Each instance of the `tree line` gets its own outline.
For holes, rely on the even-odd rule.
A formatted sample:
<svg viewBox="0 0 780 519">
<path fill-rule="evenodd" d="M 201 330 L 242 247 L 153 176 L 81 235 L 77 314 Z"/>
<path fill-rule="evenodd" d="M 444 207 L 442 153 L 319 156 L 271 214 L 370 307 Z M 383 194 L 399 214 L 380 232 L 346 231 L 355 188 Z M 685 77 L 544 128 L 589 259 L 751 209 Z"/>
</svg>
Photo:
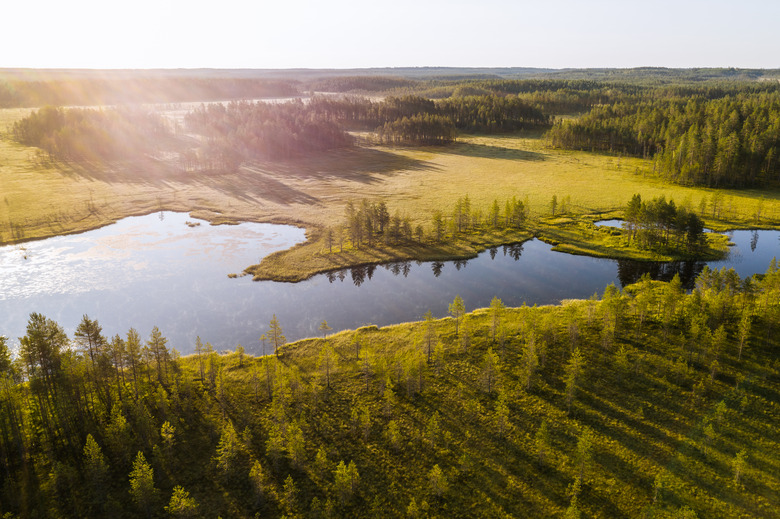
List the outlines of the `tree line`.
<svg viewBox="0 0 780 519">
<path fill-rule="evenodd" d="M 700 216 L 693 211 L 681 206 L 676 206 L 673 200 L 666 201 L 665 196 L 658 197 L 646 202 L 642 200 L 640 194 L 635 194 L 625 208 L 623 225 L 627 232 L 629 241 L 634 240 L 642 247 L 652 248 L 662 246 L 684 247 L 689 251 L 694 251 L 701 247 L 703 240 L 703 222 Z"/>
<path fill-rule="evenodd" d="M 463 233 L 522 229 L 527 222 L 530 212 L 527 198 L 521 201 L 515 196 L 501 203 L 496 198 L 488 208 L 474 207 L 469 196 L 465 195 L 459 198 L 452 206 L 451 211 L 434 210 L 431 215 L 430 225 L 427 229 L 421 224 L 413 225 L 411 218 L 396 211 L 392 215 L 385 200 L 373 201 L 366 199 L 355 202 L 351 200 L 346 203 L 342 224 L 325 228 L 325 245 L 331 253 L 336 246 L 342 253 L 345 246 L 359 249 L 366 246 L 371 247 L 381 244 L 388 245 L 427 241 L 440 242 Z"/>
<path fill-rule="evenodd" d="M 80 105 L 85 106 L 145 103 L 168 103 L 272 97 L 283 97 L 300 95 L 298 81 L 286 80 L 264 79 L 176 77 L 152 77 L 147 75 L 134 78 L 68 78 L 41 80 L 0 79 L 0 108 Z"/>
<path fill-rule="evenodd" d="M 68 109 L 49 106 L 45 106 L 13 124 L 10 130 L 12 136 L 18 143 L 39 148 L 46 154 L 48 159 L 69 160 L 86 162 L 136 158 L 140 155 L 153 155 L 160 150 L 164 142 L 172 137 L 171 131 L 165 121 L 158 115 L 140 108 L 121 108 L 101 110 L 72 108 Z"/>
<path fill-rule="evenodd" d="M 430 119 L 448 121 L 449 126 L 461 131 L 491 133 L 506 132 L 549 125 L 549 119 L 542 111 L 517 97 L 496 95 L 475 95 L 434 100 L 415 95 L 391 96 L 377 102 L 358 97 L 315 97 L 311 102 L 312 110 L 331 119 L 341 121 L 345 126 L 360 129 L 374 129 L 398 122 L 404 118 L 411 119 L 417 117 L 415 124 L 425 125 Z"/>
<path fill-rule="evenodd" d="M 202 161 L 209 163 L 207 169 L 228 169 L 237 167 L 241 162 L 248 160 L 274 160 L 304 156 L 332 149 L 351 146 L 353 139 L 337 124 L 324 118 L 313 116 L 306 104 L 300 101 L 276 104 L 272 103 L 240 101 L 226 104 L 213 104 L 203 105 L 188 112 L 184 118 L 187 131 L 203 136 L 205 143 L 202 150 Z"/>
<path fill-rule="evenodd" d="M 559 122 L 546 134 L 553 146 L 575 149 L 604 151 L 653 158 L 654 172 L 674 182 L 715 187 L 736 187 L 766 185 L 780 179 L 780 168 L 777 157 L 780 146 L 780 102 L 776 94 L 741 94 L 714 99 L 698 97 L 652 100 L 637 104 L 620 103 L 595 107 L 588 113 L 575 121 Z"/>
</svg>

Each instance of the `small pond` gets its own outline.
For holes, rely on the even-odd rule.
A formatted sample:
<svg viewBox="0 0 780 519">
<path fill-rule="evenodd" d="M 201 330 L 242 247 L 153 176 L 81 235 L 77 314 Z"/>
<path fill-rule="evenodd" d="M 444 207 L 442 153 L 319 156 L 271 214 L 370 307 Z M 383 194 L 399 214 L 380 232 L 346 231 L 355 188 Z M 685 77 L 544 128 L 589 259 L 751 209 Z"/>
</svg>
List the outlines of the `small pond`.
<svg viewBox="0 0 780 519">
<path fill-rule="evenodd" d="M 551 246 L 536 240 L 491 249 L 468 261 L 408 262 L 352 269 L 320 275 L 301 283 L 252 282 L 249 277 L 227 278 L 268 254 L 304 241 L 304 231 L 295 227 L 249 223 L 232 226 L 212 226 L 182 214 L 167 212 L 129 218 L 93 231 L 0 248 L 0 333 L 15 339 L 23 335 L 30 312 L 39 312 L 60 323 L 71 337 L 83 314 L 99 321 L 106 336 L 123 335 L 133 326 L 146 338 L 156 324 L 174 347 L 185 354 L 193 351 L 196 335 L 220 349 L 234 349 L 240 342 L 248 352 L 260 353 L 259 336 L 266 332 L 272 315 L 276 313 L 288 340 L 318 335 L 317 327 L 324 318 L 335 331 L 370 324 L 383 325 L 420 319 L 429 308 L 438 318 L 446 315 L 449 303 L 459 294 L 464 298 L 468 310 L 487 306 L 495 295 L 509 305 L 553 304 L 568 298 L 586 298 L 611 283 L 622 285 L 635 281 L 647 271 L 656 279 L 669 279 L 678 272 L 689 287 L 705 262 L 642 263 L 577 256 L 550 251 Z M 711 268 L 734 267 L 742 277 L 765 270 L 778 249 L 779 231 L 734 231 L 731 235 L 735 246 L 728 260 L 710 263 Z"/>
</svg>

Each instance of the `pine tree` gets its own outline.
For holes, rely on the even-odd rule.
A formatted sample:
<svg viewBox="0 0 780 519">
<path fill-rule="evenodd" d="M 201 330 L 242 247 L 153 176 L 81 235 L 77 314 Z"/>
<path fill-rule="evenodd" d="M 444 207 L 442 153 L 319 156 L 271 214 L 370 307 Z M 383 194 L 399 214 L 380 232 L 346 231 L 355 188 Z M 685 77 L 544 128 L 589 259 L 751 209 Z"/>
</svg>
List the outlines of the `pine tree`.
<svg viewBox="0 0 780 519">
<path fill-rule="evenodd" d="M 107 491 L 107 479 L 109 467 L 101 448 L 94 439 L 92 435 L 88 433 L 83 452 L 84 465 L 90 492 L 92 499 L 93 506 L 101 508 L 105 501 L 105 495 Z"/>
<path fill-rule="evenodd" d="M 437 498 L 441 498 L 447 491 L 449 487 L 446 477 L 444 473 L 437 463 L 436 463 L 428 474 L 429 491 L 431 495 Z"/>
<path fill-rule="evenodd" d="M 498 355 L 493 352 L 492 348 L 489 348 L 484 357 L 483 356 L 481 375 L 482 386 L 486 393 L 491 393 L 495 388 L 499 373 L 499 362 Z"/>
<path fill-rule="evenodd" d="M 274 348 L 275 355 L 278 357 L 279 355 L 279 349 L 285 345 L 286 339 L 283 334 L 282 329 L 274 313 L 270 322 L 269 329 L 267 336 Z"/>
<path fill-rule="evenodd" d="M 133 464 L 133 468 L 130 474 L 130 492 L 133 499 L 140 511 L 144 513 L 147 517 L 152 517 L 158 498 L 158 491 L 154 486 L 153 469 L 144 456 L 142 452 L 139 451 Z"/>
<path fill-rule="evenodd" d="M 463 299 L 458 294 L 453 301 L 449 306 L 448 311 L 455 321 L 455 330 L 456 336 L 459 336 L 459 328 L 460 320 L 465 313 L 465 305 Z"/>
<path fill-rule="evenodd" d="M 197 503 L 184 488 L 180 486 L 175 486 L 169 504 L 165 506 L 165 510 L 172 516 L 178 518 L 190 518 L 198 516 L 198 507 Z"/>
<path fill-rule="evenodd" d="M 593 453 L 593 435 L 589 428 L 584 428 L 578 440 L 576 451 L 576 462 L 579 472 L 579 479 L 583 478 L 585 471 L 592 459 Z"/>
<path fill-rule="evenodd" d="M 550 441 L 548 428 L 546 420 L 543 420 L 534 437 L 534 441 L 539 463 L 542 464 L 550 447 Z"/>
<path fill-rule="evenodd" d="M 732 465 L 734 473 L 734 483 L 739 485 L 739 481 L 747 466 L 747 452 L 743 449 L 738 452 L 732 462 Z"/>
<path fill-rule="evenodd" d="M 328 324 L 326 320 L 323 320 L 320 324 L 318 328 L 322 333 L 323 335 L 323 339 L 326 338 L 327 332 L 332 330 L 332 329 Z"/>
</svg>

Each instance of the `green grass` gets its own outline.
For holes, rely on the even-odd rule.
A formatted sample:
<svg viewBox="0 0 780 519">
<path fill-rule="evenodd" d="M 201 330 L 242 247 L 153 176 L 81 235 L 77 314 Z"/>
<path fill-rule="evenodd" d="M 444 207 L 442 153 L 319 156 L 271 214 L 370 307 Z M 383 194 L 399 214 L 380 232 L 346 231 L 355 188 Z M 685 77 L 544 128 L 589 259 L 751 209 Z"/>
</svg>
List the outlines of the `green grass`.
<svg viewBox="0 0 780 519">
<path fill-rule="evenodd" d="M 253 163 L 231 173 L 179 172 L 165 164 L 140 159 L 132 163 L 78 166 L 38 160 L 36 149 L 16 145 L 4 134 L 0 143 L 0 243 L 10 243 L 96 228 L 124 217 L 163 210 L 184 211 L 211 221 L 258 221 L 298 225 L 309 229 L 310 242 L 287 253 L 271 257 L 251 271 L 262 278 L 301 279 L 323 270 L 368 262 L 413 258 L 469 257 L 485 247 L 507 242 L 500 234 L 468 238 L 443 247 L 423 248 L 410 245 L 387 250 L 356 251 L 339 257 L 323 257 L 322 227 L 341 223 L 347 200 L 386 200 L 392 214 L 396 210 L 429 230 L 431 217 L 437 209 L 448 215 L 457 199 L 468 194 L 474 208 L 487 212 L 494 199 L 528 198 L 533 220 L 548 216 L 551 197 L 570 197 L 568 212 L 574 215 L 616 215 L 635 192 L 647 199 L 663 195 L 698 210 L 702 198 L 709 202 L 716 191 L 668 184 L 652 177 L 652 163 L 641 159 L 549 149 L 537 134 L 503 136 L 463 136 L 452 146 L 419 148 L 368 147 L 333 152 L 321 157 L 273 163 Z M 720 214 L 715 219 L 706 202 L 706 226 L 717 229 L 740 227 L 776 227 L 780 222 L 780 190 L 736 190 L 723 192 Z M 25 115 L 27 110 L 0 110 L 0 130 Z M 549 241 L 561 241 L 566 232 L 551 233 L 548 225 Z M 607 253 L 603 242 L 590 247 L 590 253 Z M 569 250 L 589 251 L 581 238 Z M 632 257 L 648 256 L 635 250 Z M 761 218 L 755 218 L 760 205 Z"/>
</svg>

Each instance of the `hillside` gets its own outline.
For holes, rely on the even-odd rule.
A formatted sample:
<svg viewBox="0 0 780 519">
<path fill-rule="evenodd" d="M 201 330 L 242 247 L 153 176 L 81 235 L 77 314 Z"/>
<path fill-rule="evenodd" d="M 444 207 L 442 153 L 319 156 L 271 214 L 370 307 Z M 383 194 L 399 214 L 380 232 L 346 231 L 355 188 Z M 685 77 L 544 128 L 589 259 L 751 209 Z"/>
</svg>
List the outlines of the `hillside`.
<svg viewBox="0 0 780 519">
<path fill-rule="evenodd" d="M 500 301 L 464 316 L 457 301 L 451 306 L 454 318 L 363 329 L 286 345 L 278 322 L 262 341 L 279 355 L 252 359 L 241 351 L 218 354 L 200 343 L 196 355 L 180 358 L 157 330 L 144 342 L 133 329 L 125 338 L 102 339 L 99 323 L 84 318 L 72 350 L 57 324 L 37 314 L 31 316 L 19 361 L 1 363 L 5 377 L 0 418 L 3 481 L 0 508 L 11 517 L 145 516 L 279 517 L 778 517 L 780 478 L 777 437 L 779 378 L 776 331 L 780 318 L 780 272 L 773 263 L 766 275 L 741 281 L 730 272 L 705 270 L 692 294 L 685 294 L 678 284 L 645 280 L 622 291 L 608 287 L 602 300 L 572 301 L 559 307 L 505 308 Z"/>
</svg>

